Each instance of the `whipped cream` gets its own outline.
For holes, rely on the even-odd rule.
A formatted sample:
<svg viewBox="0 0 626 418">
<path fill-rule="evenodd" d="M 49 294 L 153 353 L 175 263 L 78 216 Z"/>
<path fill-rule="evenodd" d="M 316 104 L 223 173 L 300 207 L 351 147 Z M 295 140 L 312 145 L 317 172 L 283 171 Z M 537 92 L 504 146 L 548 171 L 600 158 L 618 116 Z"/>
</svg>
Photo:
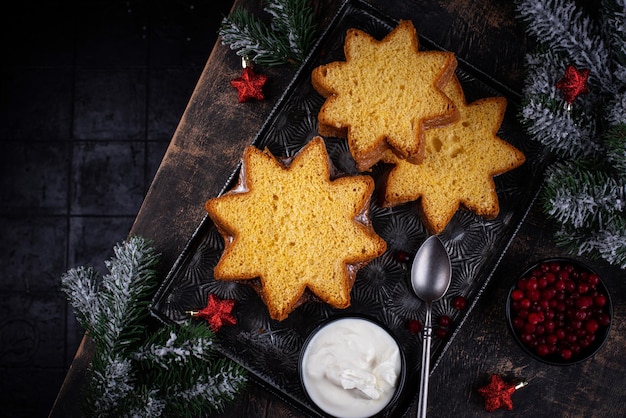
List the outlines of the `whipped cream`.
<svg viewBox="0 0 626 418">
<path fill-rule="evenodd" d="M 311 339 L 302 357 L 302 377 L 304 386 L 312 401 L 323 410 L 333 416 L 347 418 L 367 417 L 377 414 L 387 405 L 393 396 L 401 370 L 400 352 L 397 343 L 384 329 L 372 322 L 362 318 L 343 318 L 330 323 L 318 331 Z"/>
</svg>

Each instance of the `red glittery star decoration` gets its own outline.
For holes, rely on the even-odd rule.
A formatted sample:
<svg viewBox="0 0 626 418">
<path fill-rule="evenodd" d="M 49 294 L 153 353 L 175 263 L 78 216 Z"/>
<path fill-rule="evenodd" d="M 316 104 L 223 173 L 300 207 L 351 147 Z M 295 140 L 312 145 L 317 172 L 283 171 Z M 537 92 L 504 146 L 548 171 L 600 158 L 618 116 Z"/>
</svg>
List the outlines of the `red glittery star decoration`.
<svg viewBox="0 0 626 418">
<path fill-rule="evenodd" d="M 268 76 L 263 74 L 256 74 L 251 67 L 244 67 L 241 76 L 230 81 L 231 85 L 238 90 L 238 100 L 240 103 L 245 102 L 251 99 L 255 99 L 260 101 L 264 99 L 263 87 L 268 79 Z"/>
<path fill-rule="evenodd" d="M 556 84 L 556 88 L 562 90 L 564 95 L 565 101 L 571 105 L 580 94 L 588 93 L 587 81 L 590 71 L 589 69 L 584 69 L 578 70 L 573 65 L 569 65 L 566 69 L 564 77 L 559 80 Z"/>
<path fill-rule="evenodd" d="M 478 389 L 478 391 L 485 401 L 485 410 L 488 412 L 492 412 L 501 407 L 511 410 L 513 409 L 513 404 L 511 398 L 512 393 L 518 389 L 527 385 L 526 381 L 518 384 L 511 384 L 505 383 L 499 375 L 493 373 L 489 384 Z"/>
<path fill-rule="evenodd" d="M 218 332 L 223 325 L 234 325 L 237 323 L 236 318 L 231 314 L 234 307 L 235 301 L 231 299 L 225 299 L 223 300 L 210 293 L 206 307 L 198 311 L 194 311 L 190 312 L 192 317 L 202 318 L 206 320 L 213 331 L 214 332 Z"/>
</svg>

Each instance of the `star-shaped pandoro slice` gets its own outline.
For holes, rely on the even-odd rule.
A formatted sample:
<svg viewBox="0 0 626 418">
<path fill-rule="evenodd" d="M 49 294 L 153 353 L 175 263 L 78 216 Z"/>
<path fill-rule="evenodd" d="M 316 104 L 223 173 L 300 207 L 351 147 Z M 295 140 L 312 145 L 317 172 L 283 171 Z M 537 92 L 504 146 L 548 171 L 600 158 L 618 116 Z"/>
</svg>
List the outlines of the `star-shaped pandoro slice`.
<svg viewBox="0 0 626 418">
<path fill-rule="evenodd" d="M 362 30 L 348 29 L 344 46 L 346 61 L 336 61 L 315 68 L 312 73 L 312 86 L 326 99 L 318 115 L 319 126 L 318 130 L 321 135 L 347 138 L 350 150 L 360 171 L 367 170 L 380 160 L 384 151 L 390 149 L 402 157 L 418 163 L 423 157 L 423 130 L 428 127 L 437 126 L 454 121 L 458 116 L 454 104 L 440 90 L 453 76 L 457 63 L 454 53 L 439 51 L 419 51 L 419 42 L 412 21 L 401 21 L 398 26 L 380 42 Z"/>
<path fill-rule="evenodd" d="M 384 160 L 395 164 L 388 177 L 385 189 L 384 205 L 391 206 L 420 199 L 424 223 L 431 232 L 438 233 L 444 229 L 460 206 L 488 218 L 496 217 L 499 212 L 499 202 L 493 177 L 518 167 L 526 160 L 523 153 L 507 142 L 497 136 L 506 108 L 506 99 L 502 97 L 493 97 L 480 99 L 470 104 L 466 103 L 462 87 L 458 79 L 453 78 L 443 90 L 455 103 L 461 115 L 458 121 L 446 126 L 427 130 L 425 134 L 425 159 L 419 164 L 413 164 L 387 152 Z"/>
<path fill-rule="evenodd" d="M 370 199 L 375 184 L 370 176 L 348 176 L 330 180 L 330 163 L 322 137 L 316 137 L 286 165 L 268 152 L 251 146 L 245 149 L 239 187 L 207 202 L 206 209 L 225 239 L 225 250 L 214 270 L 216 280 L 247 280 L 260 279 L 260 294 L 273 319 L 282 320 L 305 299 L 305 288 L 320 300 L 338 308 L 344 308 L 350 305 L 350 293 L 357 269 L 386 251 L 386 243 L 374 231 L 367 217 Z"/>
</svg>

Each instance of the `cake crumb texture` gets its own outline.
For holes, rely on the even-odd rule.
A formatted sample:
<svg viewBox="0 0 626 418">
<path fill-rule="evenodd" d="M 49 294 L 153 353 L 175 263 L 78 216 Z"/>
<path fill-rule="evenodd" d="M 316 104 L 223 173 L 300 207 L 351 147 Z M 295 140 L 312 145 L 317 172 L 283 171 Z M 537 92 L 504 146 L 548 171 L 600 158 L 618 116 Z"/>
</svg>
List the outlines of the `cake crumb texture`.
<svg viewBox="0 0 626 418">
<path fill-rule="evenodd" d="M 315 68 L 312 73 L 312 86 L 326 99 L 318 115 L 318 131 L 321 135 L 347 138 L 350 150 L 360 171 L 368 170 L 381 159 L 384 151 L 389 149 L 412 162 L 419 162 L 423 157 L 423 129 L 441 125 L 457 119 L 458 114 L 452 101 L 440 90 L 454 74 L 457 64 L 454 53 L 439 51 L 419 51 L 419 41 L 411 21 L 404 20 L 380 42 L 361 30 L 352 28 L 347 31 L 344 47 L 346 61 L 335 61 Z"/>
<path fill-rule="evenodd" d="M 425 132 L 425 151 L 424 160 L 419 164 L 413 164 L 390 153 L 386 153 L 384 160 L 395 165 L 388 176 L 385 187 L 384 206 L 391 206 L 420 199 L 422 218 L 428 229 L 435 234 L 443 231 L 457 210 L 462 207 L 487 218 L 495 218 L 499 212 L 499 202 L 493 177 L 511 170 L 524 163 L 525 157 L 523 153 L 497 135 L 505 114 L 507 103 L 505 97 L 490 97 L 477 100 L 467 105 L 460 81 L 456 77 L 444 87 L 445 94 L 453 100 L 460 113 L 460 120 L 446 126 L 429 129 Z"/>
<path fill-rule="evenodd" d="M 225 240 L 225 250 L 214 270 L 216 280 L 243 280 L 260 279 L 260 295 L 267 306 L 272 319 L 283 320 L 304 300 L 306 288 L 320 300 L 336 308 L 347 308 L 350 304 L 350 293 L 357 269 L 386 251 L 386 242 L 374 232 L 368 217 L 369 203 L 374 187 L 373 178 L 363 175 L 342 177 L 330 180 L 331 165 L 322 137 L 316 137 L 296 155 L 287 166 L 267 151 L 262 151 L 253 146 L 247 147 L 244 154 L 239 186 L 233 190 L 206 202 L 206 210 Z"/>
</svg>

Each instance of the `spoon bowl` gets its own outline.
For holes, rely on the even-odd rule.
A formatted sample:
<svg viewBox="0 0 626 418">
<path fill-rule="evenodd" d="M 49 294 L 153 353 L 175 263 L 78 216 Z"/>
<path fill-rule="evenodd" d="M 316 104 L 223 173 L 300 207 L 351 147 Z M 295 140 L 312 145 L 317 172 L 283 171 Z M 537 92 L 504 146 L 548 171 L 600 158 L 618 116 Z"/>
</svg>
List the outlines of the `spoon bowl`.
<svg viewBox="0 0 626 418">
<path fill-rule="evenodd" d="M 411 283 L 415 294 L 426 303 L 426 316 L 424 324 L 419 398 L 417 416 L 426 418 L 426 409 L 428 393 L 428 384 L 430 364 L 430 348 L 432 333 L 432 303 L 442 298 L 447 291 L 450 285 L 452 273 L 450 257 L 439 238 L 434 235 L 425 240 L 417 252 L 412 264 L 411 275 Z"/>
<path fill-rule="evenodd" d="M 448 253 L 439 238 L 433 235 L 426 240 L 419 249 L 412 263 L 411 276 L 411 282 L 413 290 L 418 297 L 426 302 L 434 302 L 442 298 L 448 290 L 451 280 L 451 262 Z"/>
</svg>

